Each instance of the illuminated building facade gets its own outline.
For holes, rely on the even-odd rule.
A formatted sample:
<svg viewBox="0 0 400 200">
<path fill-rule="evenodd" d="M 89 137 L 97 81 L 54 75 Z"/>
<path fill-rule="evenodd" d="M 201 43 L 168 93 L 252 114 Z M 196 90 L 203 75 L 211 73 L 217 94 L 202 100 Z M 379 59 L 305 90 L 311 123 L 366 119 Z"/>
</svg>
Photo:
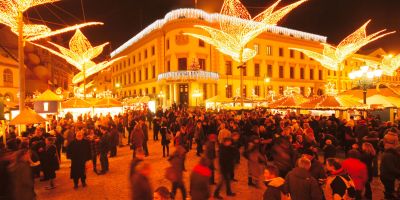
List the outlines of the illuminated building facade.
<svg viewBox="0 0 400 200">
<path fill-rule="evenodd" d="M 219 14 L 209 14 L 201 10 L 191 9 L 179 9 L 169 13 L 162 19 L 155 22 L 111 53 L 111 57 L 127 56 L 126 58 L 112 65 L 112 84 L 118 96 L 139 96 L 146 95 L 159 98 L 160 104 L 169 106 L 173 103 L 184 104 L 191 106 L 201 105 L 205 99 L 213 97 L 217 95 L 228 98 L 240 95 L 240 70 L 237 68 L 238 64 L 229 57 L 221 53 L 213 47 L 203 41 L 183 34 L 185 32 L 207 34 L 200 29 L 195 28 L 194 25 L 204 25 L 218 27 Z M 255 58 L 247 62 L 244 72 L 244 82 L 243 93 L 246 98 L 255 95 L 262 97 L 268 95 L 269 91 L 273 91 L 277 94 L 282 94 L 286 87 L 299 87 L 301 93 L 305 95 L 316 94 L 322 94 L 326 83 L 330 81 L 334 82 L 337 78 L 338 74 L 323 67 L 317 62 L 296 51 L 288 48 L 303 48 L 318 51 L 322 50 L 321 42 L 326 42 L 326 37 L 276 26 L 268 28 L 264 33 L 249 43 L 248 47 L 257 50 Z M 349 89 L 353 86 L 347 75 L 354 67 L 361 66 L 363 62 L 350 60 L 345 62 L 347 67 L 342 74 L 342 89 Z M 269 82 L 265 82 L 266 78 L 269 78 Z"/>
</svg>

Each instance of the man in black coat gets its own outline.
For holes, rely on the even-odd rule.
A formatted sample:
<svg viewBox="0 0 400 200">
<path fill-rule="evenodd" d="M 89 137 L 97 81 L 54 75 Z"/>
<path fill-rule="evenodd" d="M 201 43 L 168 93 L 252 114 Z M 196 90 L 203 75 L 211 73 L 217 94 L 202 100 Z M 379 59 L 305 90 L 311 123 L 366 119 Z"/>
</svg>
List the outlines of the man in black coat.
<svg viewBox="0 0 400 200">
<path fill-rule="evenodd" d="M 87 140 L 83 139 L 83 130 L 84 129 L 80 130 L 76 133 L 76 139 L 72 141 L 68 147 L 67 152 L 67 158 L 71 160 L 71 167 L 70 178 L 74 180 L 74 188 L 77 189 L 78 187 L 79 179 L 81 179 L 82 185 L 84 188 L 86 185 L 86 176 L 85 167 L 86 161 L 91 160 L 90 146 L 89 142 Z"/>
<path fill-rule="evenodd" d="M 232 192 L 230 182 L 232 178 L 231 176 L 233 173 L 235 161 L 235 159 L 234 155 L 235 151 L 233 147 L 232 146 L 232 139 L 230 138 L 224 138 L 223 142 L 220 147 L 219 150 L 219 165 L 220 167 L 221 179 L 216 188 L 214 192 L 214 198 L 217 199 L 222 199 L 222 198 L 219 194 L 219 192 L 221 188 L 224 183 L 226 184 L 226 190 L 227 196 L 235 196 L 236 194 Z"/>
<path fill-rule="evenodd" d="M 385 190 L 384 195 L 385 199 L 396 199 L 394 193 L 395 181 L 400 178 L 400 157 L 399 153 L 395 149 L 399 144 L 399 139 L 398 130 L 395 128 L 391 128 L 388 132 L 383 138 L 384 148 L 385 150 L 381 158 L 380 177 L 382 183 L 383 183 Z"/>
<path fill-rule="evenodd" d="M 109 137 L 107 128 L 103 127 L 100 128 L 101 136 L 99 143 L 100 156 L 101 170 L 100 174 L 104 174 L 108 172 L 109 168 L 108 156 L 107 158 L 107 156 L 110 149 L 110 137 Z"/>
</svg>

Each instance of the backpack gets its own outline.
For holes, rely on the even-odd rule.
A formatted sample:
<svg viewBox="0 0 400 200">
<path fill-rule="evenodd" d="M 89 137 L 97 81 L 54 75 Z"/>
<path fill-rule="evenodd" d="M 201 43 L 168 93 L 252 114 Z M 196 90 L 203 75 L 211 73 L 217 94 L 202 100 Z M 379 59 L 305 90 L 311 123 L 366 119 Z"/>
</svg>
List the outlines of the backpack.
<svg viewBox="0 0 400 200">
<path fill-rule="evenodd" d="M 349 175 L 347 180 L 345 177 L 341 176 L 339 176 L 341 179 L 345 184 L 347 188 L 346 187 L 346 192 L 344 196 L 346 196 L 346 195 L 351 199 L 355 199 L 356 195 L 356 191 L 354 182 L 353 181 Z"/>
</svg>

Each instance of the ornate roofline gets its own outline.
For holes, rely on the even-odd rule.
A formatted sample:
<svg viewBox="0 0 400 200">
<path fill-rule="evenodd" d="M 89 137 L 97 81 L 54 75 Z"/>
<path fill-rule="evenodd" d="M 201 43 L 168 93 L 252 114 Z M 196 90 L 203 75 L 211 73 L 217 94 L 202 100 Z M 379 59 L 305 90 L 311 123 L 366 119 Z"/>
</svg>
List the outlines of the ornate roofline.
<svg viewBox="0 0 400 200">
<path fill-rule="evenodd" d="M 204 20 L 210 23 L 214 23 L 220 21 L 221 19 L 238 20 L 244 20 L 216 13 L 211 14 L 199 9 L 185 8 L 171 11 L 165 15 L 166 16 L 162 19 L 157 20 L 148 26 L 115 50 L 110 54 L 111 58 L 115 56 L 122 52 L 130 46 L 137 42 L 154 31 L 162 28 L 166 24 L 171 21 L 184 18 L 195 18 Z M 301 39 L 319 42 L 326 43 L 328 37 L 319 35 L 291 29 L 278 26 L 272 26 L 272 25 L 267 28 L 267 32 L 271 32 L 276 34 L 280 34 Z"/>
</svg>

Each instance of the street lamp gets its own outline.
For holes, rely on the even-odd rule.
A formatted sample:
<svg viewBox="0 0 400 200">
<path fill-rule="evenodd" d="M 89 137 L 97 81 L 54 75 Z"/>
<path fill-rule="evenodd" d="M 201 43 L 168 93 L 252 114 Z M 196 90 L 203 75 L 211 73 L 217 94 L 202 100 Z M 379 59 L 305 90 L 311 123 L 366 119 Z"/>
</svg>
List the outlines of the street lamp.
<svg viewBox="0 0 400 200">
<path fill-rule="evenodd" d="M 270 79 L 270 78 L 266 76 L 264 79 L 265 87 L 264 94 L 264 98 L 266 98 L 266 94 L 269 90 L 269 85 L 268 87 L 268 89 L 266 85 L 268 85 L 269 84 L 271 80 Z"/>
<path fill-rule="evenodd" d="M 163 105 L 163 98 L 165 97 L 165 93 L 164 95 L 163 91 L 160 91 L 160 93 L 158 95 L 159 100 L 162 108 Z"/>
<path fill-rule="evenodd" d="M 200 92 L 197 88 L 192 95 L 192 98 L 193 96 L 196 100 L 196 106 L 197 108 L 197 103 L 198 97 L 201 97 L 202 96 L 202 92 L 201 94 Z"/>
<path fill-rule="evenodd" d="M 382 70 L 378 68 L 379 69 L 373 69 L 368 66 L 363 66 L 359 68 L 361 69 L 359 70 L 355 70 L 349 73 L 349 78 L 352 80 L 358 80 L 359 87 L 360 86 L 363 90 L 363 103 L 366 104 L 366 100 L 367 90 L 374 82 L 374 78 L 378 78 L 379 79 L 382 75 Z"/>
<path fill-rule="evenodd" d="M 119 97 L 119 89 L 121 88 L 121 84 L 120 83 L 116 83 L 115 86 L 117 94 L 117 97 Z"/>
</svg>

